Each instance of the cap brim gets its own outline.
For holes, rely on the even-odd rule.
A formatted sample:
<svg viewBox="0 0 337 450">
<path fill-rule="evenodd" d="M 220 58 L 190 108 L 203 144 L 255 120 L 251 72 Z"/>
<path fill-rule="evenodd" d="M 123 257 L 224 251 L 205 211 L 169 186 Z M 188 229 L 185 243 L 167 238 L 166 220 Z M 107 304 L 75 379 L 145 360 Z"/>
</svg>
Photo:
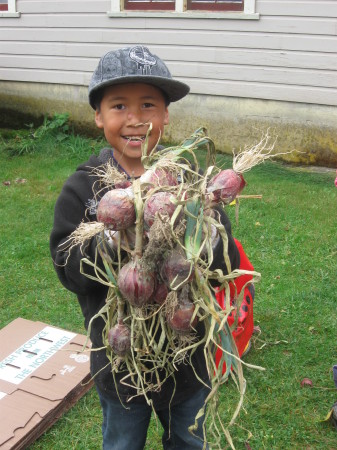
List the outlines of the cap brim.
<svg viewBox="0 0 337 450">
<path fill-rule="evenodd" d="M 170 102 L 174 102 L 179 100 L 186 96 L 190 92 L 190 87 L 186 84 L 182 82 L 175 80 L 167 78 L 156 76 L 127 76 L 116 78 L 101 83 L 95 86 L 95 88 L 90 91 L 89 96 L 89 102 L 93 109 L 96 109 L 95 100 L 95 94 L 103 88 L 110 86 L 119 84 L 136 83 L 143 83 L 152 85 L 161 89 L 165 93 L 167 97 Z"/>
</svg>

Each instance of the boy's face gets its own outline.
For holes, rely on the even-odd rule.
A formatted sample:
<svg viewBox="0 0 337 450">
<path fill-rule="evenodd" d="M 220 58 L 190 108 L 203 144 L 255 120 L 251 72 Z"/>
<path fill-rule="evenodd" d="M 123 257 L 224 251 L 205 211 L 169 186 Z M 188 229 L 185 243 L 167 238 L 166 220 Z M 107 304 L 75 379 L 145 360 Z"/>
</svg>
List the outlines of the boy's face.
<svg viewBox="0 0 337 450">
<path fill-rule="evenodd" d="M 162 92 L 153 86 L 142 83 L 131 83 L 112 86 L 106 88 L 101 102 L 100 109 L 96 111 L 95 120 L 98 127 L 104 130 L 105 137 L 114 150 L 114 155 L 116 159 L 128 173 L 132 173 L 133 167 L 139 164 L 142 153 L 141 146 L 145 139 L 150 123 L 152 123 L 152 129 L 149 136 L 148 143 L 148 147 L 149 151 L 153 149 L 158 142 L 164 131 L 164 125 L 169 124 L 169 113 Z"/>
</svg>

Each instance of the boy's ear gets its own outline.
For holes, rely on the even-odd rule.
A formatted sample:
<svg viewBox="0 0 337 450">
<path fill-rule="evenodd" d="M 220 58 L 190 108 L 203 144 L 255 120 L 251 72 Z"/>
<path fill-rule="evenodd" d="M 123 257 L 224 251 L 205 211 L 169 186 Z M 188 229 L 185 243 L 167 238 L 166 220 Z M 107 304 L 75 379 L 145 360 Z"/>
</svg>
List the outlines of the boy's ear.
<svg viewBox="0 0 337 450">
<path fill-rule="evenodd" d="M 104 126 L 101 113 L 99 110 L 96 110 L 95 113 L 95 120 L 97 127 L 102 129 Z"/>
<path fill-rule="evenodd" d="M 164 125 L 168 125 L 169 123 L 169 112 L 167 107 L 166 107 L 164 119 Z"/>
</svg>

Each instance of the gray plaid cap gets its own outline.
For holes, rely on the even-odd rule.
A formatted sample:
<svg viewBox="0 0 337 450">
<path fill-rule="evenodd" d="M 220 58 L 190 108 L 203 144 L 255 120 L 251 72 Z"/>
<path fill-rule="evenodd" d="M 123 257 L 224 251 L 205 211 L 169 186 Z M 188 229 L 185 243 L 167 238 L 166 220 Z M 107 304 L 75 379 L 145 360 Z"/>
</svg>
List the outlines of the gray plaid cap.
<svg viewBox="0 0 337 450">
<path fill-rule="evenodd" d="M 139 45 L 132 47 L 124 48 L 114 51 L 110 51 L 101 58 L 98 65 L 93 74 L 89 86 L 89 103 L 96 110 L 95 97 L 99 90 L 107 86 L 118 84 L 131 83 L 144 83 L 152 85 L 161 89 L 166 95 L 170 102 L 175 102 L 187 95 L 190 89 L 188 85 L 173 79 L 171 74 L 164 62 L 158 57 L 152 54 L 147 47 Z"/>
</svg>

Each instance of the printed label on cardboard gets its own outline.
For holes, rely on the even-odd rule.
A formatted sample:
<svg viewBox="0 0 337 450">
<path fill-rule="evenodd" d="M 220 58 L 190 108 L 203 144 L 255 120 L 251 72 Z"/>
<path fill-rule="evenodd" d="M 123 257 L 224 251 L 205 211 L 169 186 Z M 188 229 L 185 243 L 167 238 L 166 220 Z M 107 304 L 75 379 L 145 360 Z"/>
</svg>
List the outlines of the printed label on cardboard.
<svg viewBox="0 0 337 450">
<path fill-rule="evenodd" d="M 19 384 L 29 376 L 72 339 L 77 335 L 77 334 L 63 330 L 47 326 L 0 362 L 0 379 L 17 385 Z"/>
<path fill-rule="evenodd" d="M 21 318 L 17 318 L 0 331 L 1 338 L 0 355 L 0 450 L 25 449 L 50 427 L 92 387 L 93 383 L 90 373 L 89 357 L 90 343 L 87 336 L 77 334 L 61 329 L 50 326 L 42 322 L 34 322 Z"/>
</svg>

